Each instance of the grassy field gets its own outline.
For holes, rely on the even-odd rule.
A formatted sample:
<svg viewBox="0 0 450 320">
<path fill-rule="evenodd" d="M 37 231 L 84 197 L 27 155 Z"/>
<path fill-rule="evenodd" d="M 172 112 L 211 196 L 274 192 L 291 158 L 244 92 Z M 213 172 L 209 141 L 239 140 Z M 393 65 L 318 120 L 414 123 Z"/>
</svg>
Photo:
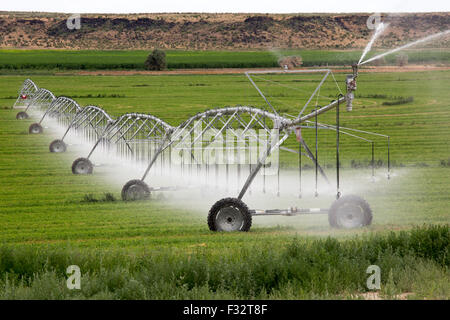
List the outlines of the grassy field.
<svg viewBox="0 0 450 320">
<path fill-rule="evenodd" d="M 278 67 L 277 61 L 280 56 L 301 55 L 303 62 L 303 66 L 350 65 L 358 61 L 362 51 L 330 51 L 306 50 L 258 51 L 183 51 L 167 50 L 167 64 L 169 69 L 204 68 L 244 68 L 267 67 Z M 144 62 L 150 51 L 119 51 L 107 50 L 103 51 L 87 50 L 74 51 L 68 50 L 21 50 L 1 49 L 0 54 L 0 69 L 10 70 L 25 69 L 36 69 L 40 70 L 55 69 L 67 70 L 134 69 L 140 70 L 144 69 Z M 413 50 L 407 51 L 409 63 L 439 63 L 448 64 L 450 60 L 450 50 L 427 49 L 425 50 Z M 396 55 L 386 57 L 386 63 L 395 65 Z M 374 51 L 367 56 L 371 56 L 382 51 Z"/>
<path fill-rule="evenodd" d="M 101 200 L 110 192 L 118 200 L 121 184 L 110 183 L 111 167 L 99 168 L 94 176 L 74 176 L 70 171 L 71 162 L 81 154 L 75 147 L 64 154 L 49 154 L 48 143 L 56 137 L 50 128 L 41 136 L 27 134 L 30 121 L 15 121 L 16 110 L 10 110 L 24 76 L 0 76 L 0 128 L 0 271 L 0 298 L 152 298 L 156 299 L 253 298 L 291 299 L 306 298 L 357 298 L 368 291 L 365 286 L 367 265 L 376 264 L 382 268 L 382 288 L 379 294 L 387 298 L 398 298 L 401 293 L 410 293 L 409 298 L 446 298 L 450 297 L 448 205 L 450 119 L 449 72 L 441 72 L 360 74 L 353 113 L 342 113 L 342 125 L 390 135 L 394 165 L 392 180 L 382 179 L 386 168 L 377 168 L 379 183 L 369 184 L 363 179 L 368 173 L 367 168 L 350 170 L 351 160 L 368 161 L 368 146 L 344 139 L 342 147 L 343 174 L 357 174 L 365 186 L 359 191 L 370 203 L 374 212 L 373 224 L 367 228 L 350 231 L 329 229 L 327 216 L 284 217 L 256 220 L 250 233 L 217 234 L 208 231 L 205 214 L 212 203 L 206 203 L 203 210 L 193 209 L 195 199 L 157 199 L 147 202 L 83 201 L 88 193 Z M 33 81 L 59 95 L 72 96 L 83 105 L 97 104 L 115 116 L 131 111 L 152 113 L 173 124 L 208 108 L 239 104 L 264 105 L 243 75 L 168 75 L 164 76 L 35 76 Z M 303 76 L 287 78 L 270 78 L 303 89 L 290 96 L 285 87 L 265 86 L 280 111 L 296 115 L 317 77 Z M 70 264 L 80 265 L 83 274 L 81 291 L 70 291 L 65 288 L 64 269 Z M 322 164 L 333 163 L 333 135 L 320 137 Z M 333 82 L 327 82 L 321 93 L 320 104 L 336 93 Z M 380 140 L 376 158 L 385 161 L 384 142 Z M 282 201 L 300 206 L 309 201 L 288 197 Z M 296 158 L 282 156 L 284 166 L 292 166 Z M 320 121 L 334 123 L 334 113 L 322 117 Z M 383 102 L 399 101 L 412 96 L 412 101 L 391 105 Z M 345 75 L 336 74 L 337 80 L 342 83 Z M 290 139 L 287 144 L 294 147 L 295 139 Z M 259 200 L 249 197 L 251 205 Z M 332 199 L 324 196 L 327 203 Z"/>
</svg>

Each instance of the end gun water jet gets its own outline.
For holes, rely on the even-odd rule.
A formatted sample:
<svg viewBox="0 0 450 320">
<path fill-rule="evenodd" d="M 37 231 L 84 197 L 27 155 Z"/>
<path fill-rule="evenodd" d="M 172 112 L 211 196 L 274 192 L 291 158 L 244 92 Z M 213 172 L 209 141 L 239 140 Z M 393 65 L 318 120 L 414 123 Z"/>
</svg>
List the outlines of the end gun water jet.
<svg viewBox="0 0 450 320">
<path fill-rule="evenodd" d="M 359 65 L 363 65 L 365 64 L 381 58 L 385 56 L 416 45 L 425 42 L 427 42 L 445 35 L 450 34 L 450 29 L 436 34 L 434 34 L 426 37 L 407 44 L 389 51 L 371 58 L 359 64 Z"/>
</svg>

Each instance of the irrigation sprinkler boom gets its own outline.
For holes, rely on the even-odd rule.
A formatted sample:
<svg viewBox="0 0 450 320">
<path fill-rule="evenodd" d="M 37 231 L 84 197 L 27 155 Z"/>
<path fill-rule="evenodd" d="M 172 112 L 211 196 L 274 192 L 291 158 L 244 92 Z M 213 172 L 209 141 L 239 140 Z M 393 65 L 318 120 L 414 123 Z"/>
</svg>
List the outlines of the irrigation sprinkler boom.
<svg viewBox="0 0 450 320">
<path fill-rule="evenodd" d="M 51 142 L 49 148 L 50 152 L 54 152 L 57 153 L 66 151 L 67 147 L 64 140 L 70 130 L 74 130 L 85 142 L 90 143 L 98 138 L 108 126 L 108 125 L 114 121 L 103 109 L 96 106 L 87 106 L 78 110 L 76 114 L 71 113 L 72 115 L 71 120 L 66 130 L 61 139 L 57 139 Z"/>
<path fill-rule="evenodd" d="M 75 117 L 81 110 L 81 108 L 76 101 L 66 97 L 61 96 L 54 100 L 52 102 L 48 109 L 44 113 L 41 118 L 39 122 L 31 124 L 29 128 L 29 133 L 38 134 L 42 133 L 43 131 L 42 123 L 47 116 L 53 118 L 55 118 L 60 125 L 67 126 Z"/>
<path fill-rule="evenodd" d="M 326 70 L 279 71 L 283 73 L 318 72 L 325 72 L 324 76 L 296 118 L 290 119 L 279 116 L 272 105 L 250 76 L 252 72 L 247 72 L 246 75 L 261 96 L 272 109 L 276 115 L 280 138 L 273 140 L 267 147 L 266 152 L 259 157 L 257 165 L 252 168 L 245 182 L 236 198 L 224 198 L 216 202 L 211 208 L 208 215 L 208 225 L 211 231 L 248 231 L 252 223 L 252 216 L 285 215 L 290 216 L 295 215 L 317 213 L 328 213 L 330 225 L 334 227 L 347 228 L 359 227 L 370 224 L 372 219 L 372 212 L 367 202 L 358 196 L 350 195 L 341 197 L 339 186 L 339 143 L 340 129 L 339 118 L 340 104 L 347 102 L 347 111 L 352 111 L 352 102 L 356 88 L 356 79 L 358 75 L 358 65 L 352 65 L 353 73 L 346 78 L 346 95 L 339 94 L 337 99 L 324 106 L 304 115 L 303 114 L 309 104 L 318 92 L 331 71 Z M 296 137 L 309 156 L 315 163 L 316 173 L 316 196 L 317 194 L 317 175 L 319 168 L 317 158 L 317 131 L 319 127 L 317 116 L 333 109 L 336 108 L 336 126 L 332 127 L 336 132 L 336 164 L 337 178 L 336 195 L 337 199 L 329 209 L 313 208 L 301 208 L 258 210 L 250 209 L 242 200 L 258 173 L 264 166 L 266 159 L 287 140 L 290 134 L 302 127 L 310 127 L 310 119 L 315 118 L 314 128 L 316 129 L 316 155 L 315 158 L 301 135 Z M 299 160 L 300 180 L 301 182 L 301 151 L 299 151 Z M 363 139 L 372 144 L 372 166 L 373 164 L 373 141 Z M 266 73 L 273 73 L 278 71 L 267 71 Z M 360 138 L 353 134 L 349 134 L 356 137 Z M 255 73 L 265 73 L 260 71 Z M 320 125 L 326 128 L 330 127 Z"/>
<path fill-rule="evenodd" d="M 282 144 L 289 136 L 293 129 L 307 120 L 333 108 L 347 99 L 352 99 L 354 96 L 342 97 L 311 113 L 301 116 L 332 71 L 328 69 L 307 70 L 281 71 L 285 73 L 326 73 L 306 103 L 296 119 L 292 120 L 280 116 L 272 105 L 251 77 L 252 74 L 273 73 L 280 73 L 280 71 L 262 71 L 248 72 L 244 74 L 269 106 L 273 112 L 245 106 L 227 107 L 210 110 L 197 114 L 183 122 L 177 128 L 172 128 L 173 132 L 166 132 L 165 137 L 150 162 L 142 178 L 129 181 L 122 190 L 122 195 L 125 200 L 148 197 L 148 193 L 143 191 L 150 189 L 144 181 L 159 155 L 170 148 L 175 144 L 179 145 L 174 150 L 188 151 L 189 156 L 182 160 L 182 165 L 195 165 L 199 171 L 203 162 L 195 152 L 196 148 L 207 147 L 215 142 L 220 135 L 226 130 L 232 133 L 245 147 L 250 148 L 248 139 L 260 142 L 260 138 L 250 130 L 262 130 L 270 135 L 274 129 L 278 135 L 283 134 L 283 138 L 271 147 L 266 143 L 268 148 L 267 155 L 259 161 L 255 170 L 250 162 L 249 169 L 250 175 L 239 195 L 241 199 L 267 158 L 272 153 L 273 149 L 280 148 Z M 329 180 L 304 141 L 302 141 L 308 158 L 315 162 L 317 169 L 327 182 Z M 357 66 L 353 72 L 351 85 L 346 86 L 349 93 L 356 89 Z M 132 183 L 138 183 L 143 194 L 139 196 L 135 191 L 132 197 L 127 197 L 127 190 L 138 186 Z M 226 170 L 226 181 L 229 182 L 229 167 L 236 155 L 224 159 Z M 212 141 L 208 141 L 204 145 L 203 136 L 209 131 L 215 132 Z M 242 169 L 239 163 L 236 168 L 239 182 Z M 219 168 L 214 165 L 215 179 L 217 180 Z M 285 150 L 298 153 L 294 150 L 284 147 Z"/>
<path fill-rule="evenodd" d="M 25 110 L 20 112 L 16 114 L 16 119 L 21 120 L 29 118 L 29 116 L 26 112 L 31 109 L 30 108 L 34 109 L 38 109 L 40 111 L 46 111 L 50 106 L 55 99 L 56 99 L 52 92 L 48 90 L 43 88 L 39 88 L 32 96 L 30 100 L 27 103 Z"/>
<path fill-rule="evenodd" d="M 339 186 L 339 135 L 345 134 L 372 144 L 372 171 L 374 160 L 373 156 L 374 142 L 346 131 L 340 131 L 339 118 L 340 105 L 346 102 L 348 111 L 352 110 L 353 93 L 356 89 L 356 79 L 358 75 L 358 65 L 353 65 L 353 73 L 346 77 L 346 95 L 339 94 L 336 99 L 321 107 L 316 105 L 315 110 L 305 113 L 306 109 L 320 90 L 326 79 L 332 72 L 328 69 L 320 70 L 268 71 L 248 72 L 244 74 L 273 111 L 269 111 L 247 106 L 239 106 L 214 109 L 199 113 L 184 121 L 178 127 L 173 127 L 162 120 L 151 115 L 131 113 L 123 115 L 114 121 L 110 121 L 101 134 L 96 134 L 96 141 L 87 157 L 75 160 L 72 166 L 73 174 L 92 174 L 93 166 L 89 158 L 98 147 L 113 146 L 119 157 L 148 164 L 141 178 L 128 181 L 122 189 L 122 199 L 127 200 L 147 199 L 152 190 L 177 190 L 173 187 L 150 188 L 145 181 L 152 168 L 160 163 L 162 168 L 168 158 L 170 166 L 174 154 L 180 157 L 179 164 L 181 176 L 186 166 L 190 169 L 188 173 L 206 171 L 205 177 L 207 181 L 215 180 L 217 184 L 220 171 L 217 161 L 211 167 L 208 156 L 196 151 L 213 146 L 216 142 L 223 145 L 221 137 L 226 130 L 236 141 L 236 145 L 228 149 L 222 160 L 225 167 L 225 176 L 227 188 L 232 175 L 231 168 L 236 172 L 238 186 L 246 171 L 248 175 L 235 198 L 225 198 L 215 203 L 208 214 L 208 225 L 211 230 L 237 230 L 246 231 L 250 229 L 252 216 L 265 215 L 292 215 L 328 212 L 330 224 L 335 227 L 356 227 L 370 224 L 372 215 L 369 205 L 362 198 L 355 196 L 341 196 Z M 329 180 L 317 159 L 317 132 L 318 128 L 336 130 L 337 185 L 336 190 L 337 199 L 330 209 L 300 208 L 259 210 L 247 208 L 243 200 L 261 169 L 266 170 L 267 160 L 276 150 L 284 150 L 298 154 L 300 163 L 303 154 L 315 163 L 316 177 L 316 196 L 317 194 L 317 179 L 319 172 L 328 184 Z M 309 73 L 324 73 L 323 77 L 296 117 L 292 119 L 279 115 L 267 97 L 252 79 L 252 74 L 275 73 Z M 316 153 L 314 154 L 300 135 L 298 151 L 282 146 L 292 133 L 302 128 L 312 128 L 316 130 Z M 244 164 L 234 160 L 241 158 L 241 150 L 248 151 L 251 158 L 252 142 L 263 143 L 263 152 L 253 155 L 255 161 Z M 331 110 L 336 109 L 336 126 L 318 123 L 316 117 Z M 74 123 L 82 121 L 91 113 L 87 112 L 85 116 L 77 116 Z M 280 189 L 279 167 L 277 169 L 277 195 Z M 269 135 L 269 140 L 256 133 L 257 129 Z M 263 175 L 263 193 L 266 188 L 265 175 Z M 299 168 L 301 182 L 301 164 Z M 314 118 L 315 122 L 309 121 Z"/>
<path fill-rule="evenodd" d="M 118 156 L 122 158 L 139 162 L 146 162 L 150 160 L 153 154 L 157 153 L 158 148 L 163 142 L 167 134 L 173 131 L 173 127 L 162 120 L 152 115 L 135 113 L 131 113 L 122 115 L 114 121 L 110 121 L 107 127 L 100 133 L 96 137 L 95 143 L 86 158 L 79 158 L 74 161 L 72 168 L 74 174 L 88 174 L 92 173 L 93 166 L 90 158 L 99 145 L 104 149 L 113 146 Z M 82 170 L 88 166 L 89 170 Z"/>
<path fill-rule="evenodd" d="M 50 152 L 64 152 L 67 148 L 63 140 L 71 129 L 84 139 L 84 142 L 94 144 L 86 158 L 77 158 L 72 165 L 72 173 L 77 174 L 89 174 L 93 173 L 92 155 L 99 147 L 103 153 L 115 153 L 121 159 L 147 165 L 141 178 L 128 181 L 122 188 L 122 200 L 148 199 L 151 191 L 177 190 L 179 187 L 149 187 L 145 181 L 158 165 L 163 173 L 168 167 L 168 174 L 188 175 L 191 179 L 195 170 L 197 178 L 204 177 L 207 185 L 214 181 L 217 187 L 221 178 L 225 178 L 227 191 L 232 184 L 231 180 L 236 181 L 237 196 L 221 199 L 212 206 L 208 215 L 208 227 L 214 231 L 249 231 L 253 217 L 269 215 L 295 215 L 315 213 L 328 213 L 330 225 L 334 227 L 351 228 L 371 224 L 372 212 L 367 202 L 358 196 L 350 195 L 342 196 L 340 191 L 339 138 L 341 134 L 349 136 L 371 144 L 372 158 L 372 176 L 374 171 L 374 140 L 363 138 L 358 133 L 381 136 L 388 139 L 388 178 L 390 169 L 389 160 L 389 137 L 361 130 L 340 127 L 340 105 L 346 103 L 347 111 L 351 111 L 359 65 L 352 65 L 352 73 L 346 76 L 346 93 L 342 93 L 330 69 L 267 71 L 245 72 L 246 76 L 267 104 L 271 111 L 249 106 L 237 106 L 212 109 L 196 114 L 175 127 L 150 114 L 132 113 L 125 114 L 114 120 L 101 108 L 94 106 L 80 107 L 74 100 L 64 97 L 55 98 L 47 89 L 38 89 L 28 103 L 26 111 L 31 107 L 44 111 L 41 120 L 29 127 L 42 130 L 41 123 L 47 117 L 54 117 L 60 124 L 68 126 L 62 138 L 53 141 L 50 145 Z M 266 192 L 266 170 L 272 170 L 276 177 L 276 194 L 280 195 L 280 170 L 277 164 L 279 150 L 297 154 L 299 162 L 299 198 L 301 198 L 302 157 L 305 156 L 315 164 L 315 194 L 318 195 L 318 178 L 320 174 L 329 185 L 330 181 L 318 161 L 318 129 L 332 130 L 336 132 L 336 200 L 329 209 L 318 208 L 260 209 L 249 209 L 243 201 L 246 194 L 250 192 L 258 174 L 262 170 L 262 192 Z M 251 76 L 266 74 L 320 73 L 324 75 L 296 116 L 280 115 Z M 321 106 L 317 105 L 320 89 L 331 74 L 340 93 L 332 100 Z M 302 129 L 314 129 L 316 141 L 315 152 L 308 146 L 301 133 Z M 336 110 L 336 125 L 318 123 L 318 115 Z M 282 145 L 295 133 L 298 143 L 298 151 Z M 21 91 L 33 90 L 32 82 L 25 81 Z M 226 144 L 225 152 L 219 153 L 216 148 L 222 148 Z M 310 107 L 316 96 L 315 107 Z M 222 137 L 226 133 L 226 142 Z M 259 151 L 254 147 L 259 144 Z"/>
<path fill-rule="evenodd" d="M 243 106 L 229 107 L 210 110 L 198 114 L 183 122 L 171 132 L 166 132 L 162 142 L 150 162 L 142 178 L 129 181 L 122 190 L 122 196 L 124 200 L 147 198 L 151 189 L 144 181 L 159 155 L 166 150 L 179 151 L 187 151 L 187 157 L 182 159 L 182 165 L 194 166 L 198 168 L 202 166 L 201 159 L 195 153 L 197 140 L 204 148 L 212 144 L 225 129 L 229 130 L 237 137 L 246 144 L 244 135 L 252 129 L 261 129 L 267 132 L 276 131 L 281 138 L 274 139 L 267 145 L 267 152 L 260 157 L 256 165 L 249 164 L 249 175 L 236 198 L 226 198 L 219 201 L 211 208 L 208 218 L 208 223 L 211 230 L 248 230 L 251 225 L 251 216 L 276 214 L 289 215 L 329 212 L 330 218 L 330 225 L 337 227 L 355 227 L 369 224 L 372 218 L 370 208 L 364 200 L 355 196 L 347 196 L 340 198 L 339 183 L 339 168 L 337 175 L 337 202 L 329 209 L 249 210 L 242 200 L 261 168 L 265 168 L 265 160 L 277 149 L 285 150 L 307 156 L 315 163 L 317 178 L 317 171 L 328 181 L 327 177 L 317 161 L 317 152 L 315 157 L 304 140 L 300 139 L 301 145 L 305 150 L 305 154 L 282 146 L 284 142 L 295 129 L 302 126 L 311 128 L 309 119 L 316 118 L 315 128 L 321 127 L 327 129 L 335 130 L 339 138 L 339 121 L 335 127 L 317 124 L 317 116 L 334 108 L 337 108 L 337 121 L 339 117 L 339 105 L 345 102 L 351 105 L 353 97 L 353 92 L 356 88 L 357 66 L 353 66 L 353 74 L 347 77 L 347 92 L 345 96 L 341 95 L 335 100 L 325 106 L 303 115 L 304 111 L 331 71 L 316 70 L 313 72 L 326 72 L 324 77 L 297 117 L 293 119 L 284 118 L 278 114 L 248 73 L 245 74 L 274 112 Z M 236 157 L 234 155 L 224 160 L 227 185 L 228 185 L 230 161 Z M 362 138 L 354 134 L 343 131 L 342 133 L 362 140 L 372 144 L 372 170 L 373 168 L 373 141 Z M 211 129 L 214 133 L 212 140 L 199 139 Z M 243 165 L 237 164 L 238 182 L 243 171 Z M 350 207 L 351 214 L 343 215 L 340 211 L 344 207 Z M 339 141 L 337 137 L 337 162 L 339 162 Z M 216 163 L 213 168 L 217 181 L 218 167 Z M 252 140 L 259 140 L 258 135 L 250 135 Z M 210 170 L 209 165 L 205 164 L 207 175 Z M 279 177 L 278 179 L 278 194 L 279 192 Z M 265 183 L 262 190 L 265 191 Z M 189 142 L 183 146 L 185 141 Z M 241 130 L 240 134 L 236 133 Z"/>
</svg>

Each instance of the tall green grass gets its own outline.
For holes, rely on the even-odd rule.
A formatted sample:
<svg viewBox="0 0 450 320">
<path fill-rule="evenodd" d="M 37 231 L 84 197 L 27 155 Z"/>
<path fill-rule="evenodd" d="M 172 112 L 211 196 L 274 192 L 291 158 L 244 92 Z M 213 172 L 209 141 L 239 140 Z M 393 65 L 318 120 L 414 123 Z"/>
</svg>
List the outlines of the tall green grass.
<svg viewBox="0 0 450 320">
<path fill-rule="evenodd" d="M 449 257 L 450 238 L 449 225 L 416 227 L 412 231 L 354 238 L 342 241 L 330 238 L 316 240 L 295 238 L 284 249 L 265 245 L 249 246 L 212 256 L 200 248 L 189 254 L 176 254 L 168 250 L 132 255 L 123 251 L 103 252 L 96 251 L 84 252 L 73 250 L 53 250 L 24 248 L 0 247 L 0 299 L 65 299 L 69 298 L 92 299 L 189 299 L 222 298 L 243 299 L 288 297 L 292 299 L 305 298 L 349 297 L 351 293 L 356 294 L 366 292 L 367 266 L 375 264 L 381 268 L 381 294 L 392 295 L 412 291 L 418 298 L 423 291 L 433 290 L 432 298 L 446 298 L 450 294 Z M 66 268 L 72 264 L 79 265 L 82 274 L 80 291 L 66 289 Z M 424 285 L 421 278 L 424 268 L 434 272 L 430 283 Z"/>
</svg>

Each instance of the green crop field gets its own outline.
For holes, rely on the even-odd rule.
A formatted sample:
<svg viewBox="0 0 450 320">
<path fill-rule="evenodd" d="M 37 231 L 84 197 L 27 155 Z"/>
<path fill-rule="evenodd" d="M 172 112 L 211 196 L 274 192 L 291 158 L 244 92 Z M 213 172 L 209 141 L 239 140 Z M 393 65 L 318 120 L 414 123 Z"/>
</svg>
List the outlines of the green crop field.
<svg viewBox="0 0 450 320">
<path fill-rule="evenodd" d="M 346 137 L 342 138 L 341 155 L 344 188 L 360 193 L 371 205 L 374 215 L 372 226 L 356 230 L 336 230 L 329 228 L 327 216 L 315 216 L 254 218 L 254 225 L 249 233 L 214 233 L 209 231 L 206 220 L 210 197 L 199 207 L 196 203 L 200 197 L 155 196 L 151 201 L 127 202 L 120 201 L 120 188 L 126 181 L 110 181 L 116 169 L 105 166 L 96 168 L 93 176 L 74 176 L 70 169 L 72 161 L 87 151 L 74 147 L 63 154 L 49 154 L 47 144 L 58 136 L 52 128 L 46 128 L 43 135 L 28 135 L 28 127 L 33 120 L 15 120 L 16 110 L 11 110 L 24 76 L 0 76 L 0 266 L 0 298 L 165 299 L 243 299 L 361 298 L 367 293 L 365 268 L 374 263 L 382 269 L 381 297 L 396 299 L 407 293 L 408 298 L 447 299 L 450 295 L 449 249 L 450 139 L 450 96 L 448 92 L 450 77 L 449 71 L 399 73 L 360 73 L 353 112 L 342 111 L 341 125 L 385 134 L 391 136 L 392 179 L 386 180 L 386 140 L 376 139 L 377 183 L 370 182 L 370 146 Z M 31 77 L 36 84 L 50 90 L 57 96 L 71 96 L 82 105 L 99 105 L 114 116 L 129 112 L 151 113 L 175 125 L 196 113 L 210 108 L 241 104 L 265 107 L 262 100 L 243 75 L 96 76 L 40 75 Z M 279 75 L 257 79 L 280 113 L 296 115 L 320 78 L 309 75 Z M 316 199 L 299 199 L 295 196 L 248 196 L 248 204 L 305 206 L 312 204 L 330 205 L 334 196 L 325 194 Z M 333 174 L 335 135 L 323 132 L 319 139 L 321 163 Z M 72 264 L 80 265 L 82 275 L 82 289 L 72 291 L 65 288 L 65 269 Z M 330 78 L 321 91 L 317 105 L 334 99 L 338 91 Z M 294 156 L 282 154 L 282 167 L 294 169 L 297 160 Z M 319 117 L 320 122 L 335 124 L 332 112 Z M 345 74 L 335 74 L 338 83 L 342 88 Z M 290 138 L 286 145 L 297 148 L 295 138 Z M 305 131 L 305 138 L 312 144 L 313 134 Z"/>
<path fill-rule="evenodd" d="M 169 69 L 202 68 L 233 68 L 278 67 L 278 57 L 294 55 L 301 55 L 303 62 L 303 66 L 350 65 L 358 61 L 362 51 L 355 50 L 351 51 L 287 50 L 275 51 L 183 51 L 167 50 L 167 64 Z M 144 69 L 144 62 L 150 51 L 84 50 L 21 50 L 1 49 L 0 54 L 0 68 L 5 70 L 32 69 L 44 70 L 53 69 L 69 70 L 73 69 L 86 70 L 113 69 Z M 434 63 L 448 64 L 450 60 L 450 51 L 443 49 L 424 49 L 407 51 L 408 61 L 413 64 Z M 396 55 L 386 56 L 386 63 L 395 65 Z M 383 51 L 373 51 L 366 57 L 368 58 Z"/>
</svg>

